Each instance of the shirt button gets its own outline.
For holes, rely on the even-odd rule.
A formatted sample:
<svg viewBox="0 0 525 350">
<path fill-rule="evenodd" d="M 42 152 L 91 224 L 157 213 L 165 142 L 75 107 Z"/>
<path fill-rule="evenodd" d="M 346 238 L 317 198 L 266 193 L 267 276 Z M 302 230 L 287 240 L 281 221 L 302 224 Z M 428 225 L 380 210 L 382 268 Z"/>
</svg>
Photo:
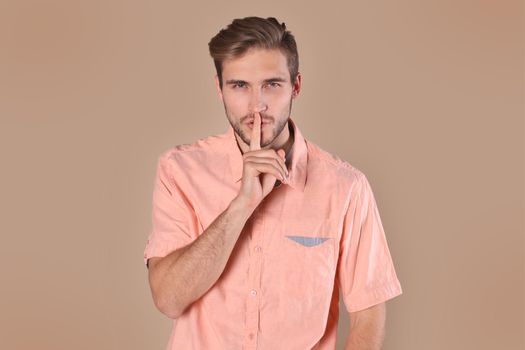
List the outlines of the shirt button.
<svg viewBox="0 0 525 350">
<path fill-rule="evenodd" d="M 256 296 L 257 295 L 257 291 L 255 290 L 251 290 L 250 293 L 252 296 Z"/>
<path fill-rule="evenodd" d="M 254 334 L 252 333 L 250 333 L 249 336 L 250 339 L 253 339 L 254 338 Z"/>
<path fill-rule="evenodd" d="M 256 246 L 255 249 L 256 252 L 260 252 L 262 250 L 260 246 Z"/>
</svg>

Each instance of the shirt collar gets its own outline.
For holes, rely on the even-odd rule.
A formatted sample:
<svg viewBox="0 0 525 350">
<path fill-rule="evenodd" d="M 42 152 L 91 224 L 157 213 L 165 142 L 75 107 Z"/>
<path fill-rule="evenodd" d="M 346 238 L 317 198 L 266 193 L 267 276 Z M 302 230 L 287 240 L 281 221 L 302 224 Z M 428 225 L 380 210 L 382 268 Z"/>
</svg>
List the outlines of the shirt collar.
<svg viewBox="0 0 525 350">
<path fill-rule="evenodd" d="M 291 151 L 291 163 L 289 171 L 289 180 L 287 184 L 293 188 L 298 190 L 303 191 L 306 183 L 307 173 L 307 148 L 306 141 L 296 124 L 290 116 L 288 123 L 292 126 L 294 134 L 294 140 Z M 239 182 L 242 178 L 243 163 L 242 154 L 236 139 L 233 127 L 230 125 L 225 134 L 225 142 L 226 141 L 232 176 L 235 183 Z"/>
</svg>

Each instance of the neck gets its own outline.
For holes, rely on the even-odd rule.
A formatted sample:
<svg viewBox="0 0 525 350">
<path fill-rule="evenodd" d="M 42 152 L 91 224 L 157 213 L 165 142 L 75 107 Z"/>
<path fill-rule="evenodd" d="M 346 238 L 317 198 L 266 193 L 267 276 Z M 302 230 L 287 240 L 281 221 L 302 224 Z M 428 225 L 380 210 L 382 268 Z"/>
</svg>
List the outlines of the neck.
<svg viewBox="0 0 525 350">
<path fill-rule="evenodd" d="M 288 139 L 282 147 L 285 152 L 286 156 L 285 161 L 286 165 L 289 166 L 291 161 L 292 157 L 293 144 L 295 139 L 294 131 L 289 122 L 288 123 L 289 135 Z"/>
</svg>

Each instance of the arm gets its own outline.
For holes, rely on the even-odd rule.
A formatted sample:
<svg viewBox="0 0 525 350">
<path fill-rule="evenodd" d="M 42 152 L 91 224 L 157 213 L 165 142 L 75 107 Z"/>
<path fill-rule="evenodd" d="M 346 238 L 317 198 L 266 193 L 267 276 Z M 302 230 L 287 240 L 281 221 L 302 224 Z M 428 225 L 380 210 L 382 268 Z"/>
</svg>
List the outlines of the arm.
<svg viewBox="0 0 525 350">
<path fill-rule="evenodd" d="M 253 212 L 243 201 L 236 197 L 230 204 L 209 226 L 197 239 L 190 244 L 174 251 L 164 257 L 155 257 L 148 260 L 149 272 L 149 281 L 154 303 L 161 312 L 171 318 L 178 318 L 188 306 L 203 295 L 218 280 L 224 269 L 235 244 L 246 222 Z"/>
<path fill-rule="evenodd" d="M 383 344 L 385 332 L 386 309 L 385 302 L 382 302 L 366 309 L 350 313 L 350 332 L 345 345 L 345 350 L 380 350 Z"/>
<path fill-rule="evenodd" d="M 243 152 L 243 173 L 241 187 L 239 193 L 230 203 L 227 209 L 217 216 L 205 231 L 189 244 L 168 254 L 164 257 L 149 258 L 149 282 L 155 305 L 163 313 L 171 318 L 177 318 L 184 312 L 187 307 L 202 296 L 216 283 L 223 271 L 240 234 L 246 222 L 264 198 L 273 188 L 277 178 L 284 180 L 286 176 L 285 156 L 282 149 L 280 154 L 272 149 L 260 149 L 260 130 L 261 120 L 260 115 L 256 111 L 249 152 Z M 168 227 L 168 231 L 172 231 L 171 223 L 175 220 L 169 215 L 175 215 L 175 211 L 184 210 L 184 205 L 174 208 L 170 205 L 177 196 L 173 196 L 166 186 L 170 184 L 169 176 L 165 167 L 159 162 L 158 180 L 154 200 L 154 213 L 162 218 L 164 225 Z M 172 191 L 178 191 L 174 185 Z M 268 158 L 274 158 L 269 163 Z"/>
</svg>

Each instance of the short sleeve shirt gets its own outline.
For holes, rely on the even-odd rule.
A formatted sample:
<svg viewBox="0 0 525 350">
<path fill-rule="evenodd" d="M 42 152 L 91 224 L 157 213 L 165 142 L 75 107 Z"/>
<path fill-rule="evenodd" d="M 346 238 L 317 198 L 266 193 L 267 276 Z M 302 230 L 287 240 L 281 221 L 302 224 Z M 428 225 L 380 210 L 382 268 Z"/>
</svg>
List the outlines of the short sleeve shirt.
<svg viewBox="0 0 525 350">
<path fill-rule="evenodd" d="M 280 184 L 268 194 L 245 224 L 220 278 L 205 294 L 190 305 L 173 323 L 167 349 L 242 349 L 335 350 L 340 295 L 348 312 L 359 311 L 402 294 L 373 192 L 366 176 L 354 166 L 305 139 L 294 120 L 290 117 L 288 125 L 294 137 L 289 168 L 289 182 Z M 177 145 L 163 152 L 158 158 L 152 201 L 152 225 L 144 252 L 144 264 L 150 257 L 162 257 L 195 241 L 238 194 L 242 181 L 243 159 L 233 129 L 230 125 L 225 133 L 206 137 L 189 144 Z"/>
</svg>

